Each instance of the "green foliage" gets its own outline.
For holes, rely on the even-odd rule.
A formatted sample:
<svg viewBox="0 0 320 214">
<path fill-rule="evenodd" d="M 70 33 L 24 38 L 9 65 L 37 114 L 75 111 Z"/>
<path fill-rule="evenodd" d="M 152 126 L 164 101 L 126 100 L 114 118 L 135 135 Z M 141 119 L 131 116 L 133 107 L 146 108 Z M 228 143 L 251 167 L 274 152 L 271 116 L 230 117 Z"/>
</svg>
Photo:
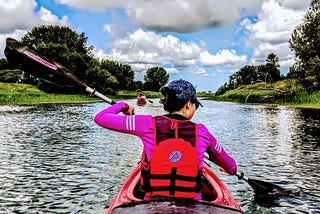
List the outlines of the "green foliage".
<svg viewBox="0 0 320 214">
<path fill-rule="evenodd" d="M 138 93 L 137 91 L 131 91 L 121 90 L 117 92 L 117 99 L 135 99 L 137 97 Z M 138 92 L 142 92 L 144 96 L 145 95 L 147 99 L 150 98 L 159 98 L 161 97 L 161 93 L 160 92 L 150 91 L 141 91 L 141 90 Z"/>
<path fill-rule="evenodd" d="M 106 69 L 102 66 L 100 64 L 98 60 L 94 59 L 91 62 L 91 66 L 87 69 L 86 74 L 87 77 L 86 82 L 95 87 L 99 92 L 104 93 L 111 94 L 115 94 L 116 92 L 117 87 L 119 84 L 115 76 L 114 76 Z"/>
<path fill-rule="evenodd" d="M 40 56 L 44 56 L 52 61 L 54 61 L 64 65 L 78 76 L 82 80 L 86 79 L 85 75 L 86 71 L 89 67 L 89 63 L 93 56 L 91 52 L 93 46 L 87 47 L 87 39 L 83 33 L 79 34 L 79 35 L 68 27 L 54 26 L 44 26 L 35 27 L 22 38 L 21 41 L 24 44 L 34 49 Z"/>
<path fill-rule="evenodd" d="M 266 64 L 254 66 L 252 65 L 247 65 L 242 68 L 238 71 L 229 76 L 229 81 L 222 86 L 216 91 L 216 95 L 221 95 L 225 93 L 229 90 L 235 89 L 242 86 L 247 85 L 253 84 L 257 82 L 271 83 L 275 82 L 280 79 L 279 59 L 278 58 L 274 53 L 270 53 L 272 54 L 269 54 L 266 60 Z"/>
<path fill-rule="evenodd" d="M 135 84 L 135 87 L 133 88 L 138 89 L 144 89 L 144 85 L 142 81 L 137 81 L 133 84 Z"/>
<path fill-rule="evenodd" d="M 287 78 L 287 79 L 275 82 L 276 83 L 268 84 L 262 82 L 254 84 L 241 86 L 236 89 L 228 91 L 222 95 L 217 95 L 209 94 L 205 97 L 208 99 L 220 101 L 229 101 L 243 103 L 261 103 L 286 105 L 313 108 L 320 108 L 320 91 L 309 93 L 305 92 L 304 87 L 295 79 L 291 79 Z"/>
<path fill-rule="evenodd" d="M 10 68 L 9 62 L 4 58 L 1 58 L 0 61 L 0 70 L 5 70 Z"/>
<path fill-rule="evenodd" d="M 74 73 L 81 80 L 87 84 L 95 87 L 95 88 L 103 93 L 115 94 L 118 89 L 135 90 L 134 77 L 134 72 L 129 65 L 123 65 L 117 62 L 105 59 L 100 62 L 94 58 L 92 52 L 93 46 L 87 47 L 87 39 L 83 33 L 79 34 L 67 27 L 55 26 L 40 26 L 34 28 L 22 38 L 22 43 L 34 49 L 39 55 L 61 64 L 65 66 Z M 52 85 L 42 81 L 38 85 L 46 91 L 60 92 L 58 91 L 60 90 Z"/>
<path fill-rule="evenodd" d="M 169 79 L 169 75 L 164 68 L 160 67 L 151 67 L 153 68 L 149 68 L 146 72 L 146 74 L 144 77 L 144 82 L 145 80 L 144 86 L 145 90 L 155 91 L 159 91 L 160 87 L 164 86 L 168 81 Z"/>
<path fill-rule="evenodd" d="M 269 77 L 268 82 L 272 83 L 277 81 L 280 80 L 280 69 L 279 60 L 278 55 L 277 57 L 274 53 L 270 53 L 272 54 L 269 54 L 266 60 L 265 71 Z M 264 81 L 267 82 L 267 81 L 268 80 Z"/>
<path fill-rule="evenodd" d="M 229 89 L 230 91 L 229 85 L 226 83 L 223 84 L 225 85 L 220 86 L 216 92 L 215 91 L 215 95 L 218 95 L 216 96 L 221 95 L 222 95 L 228 91 Z"/>
<path fill-rule="evenodd" d="M 115 89 L 126 90 L 135 90 L 134 77 L 134 72 L 131 67 L 130 65 L 124 65 L 112 60 L 105 59 L 101 61 L 101 68 L 105 70 L 115 77 L 118 83 L 117 85 L 114 85 Z"/>
<path fill-rule="evenodd" d="M 16 69 L 14 70 L 0 70 L 0 82 L 10 83 L 14 83 L 21 82 L 21 81 L 23 78 L 23 71 Z"/>
<path fill-rule="evenodd" d="M 299 64 L 304 65 L 308 67 L 310 64 L 310 60 L 314 58 L 319 55 L 320 49 L 320 9 L 319 11 L 320 5 L 320 0 L 312 0 L 308 11 L 304 18 L 302 23 L 295 28 L 293 32 L 289 41 L 290 46 L 292 50 L 294 50 L 296 56 Z"/>
<path fill-rule="evenodd" d="M 306 89 L 309 93 L 315 90 L 319 90 L 320 88 L 320 28 L 320 0 L 312 0 L 308 11 L 304 18 L 303 22 L 295 28 L 293 32 L 289 41 L 290 47 L 295 53 L 296 57 L 295 65 L 290 71 L 288 75 L 291 77 L 295 77 L 299 79 L 300 83 L 303 84 Z"/>
<path fill-rule="evenodd" d="M 28 104 L 33 103 L 31 104 L 42 103 L 68 103 L 77 102 L 75 103 L 84 102 L 96 102 L 97 98 L 90 96 L 87 94 L 77 95 L 73 95 L 55 94 L 53 93 L 49 94 L 39 90 L 36 86 L 27 84 L 3 83 L 0 82 L 0 105 L 17 104 Z"/>
</svg>

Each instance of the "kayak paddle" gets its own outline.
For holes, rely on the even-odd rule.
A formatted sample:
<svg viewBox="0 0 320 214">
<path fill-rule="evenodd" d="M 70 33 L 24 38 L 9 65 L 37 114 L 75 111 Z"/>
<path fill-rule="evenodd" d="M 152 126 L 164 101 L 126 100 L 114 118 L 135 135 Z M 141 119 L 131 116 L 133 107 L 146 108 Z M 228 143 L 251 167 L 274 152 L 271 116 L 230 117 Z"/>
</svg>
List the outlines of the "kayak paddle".
<svg viewBox="0 0 320 214">
<path fill-rule="evenodd" d="M 105 96 L 94 89 L 88 86 L 79 80 L 75 74 L 65 67 L 59 63 L 50 61 L 42 57 L 38 56 L 36 52 L 23 44 L 16 40 L 11 38 L 6 38 L 6 46 L 4 52 L 7 60 L 13 64 L 18 64 L 20 67 L 20 69 L 30 74 L 39 78 L 44 81 L 64 89 L 71 90 L 80 89 L 85 91 L 91 94 L 112 105 L 116 103 L 116 102 Z"/>
<path fill-rule="evenodd" d="M 244 177 L 244 173 L 240 172 L 242 173 L 238 173 L 234 174 L 238 177 L 239 180 L 243 180 L 247 182 L 252 188 L 254 191 L 255 195 L 255 199 L 262 200 L 273 200 L 279 197 L 284 196 L 288 196 L 292 193 L 291 192 L 277 185 L 270 182 L 262 181 L 256 179 L 252 179 L 245 176 Z M 210 160 L 208 154 L 205 154 L 205 159 Z M 219 171 L 225 172 L 221 167 Z M 206 163 L 210 168 L 210 166 L 205 160 L 204 163 Z"/>
<path fill-rule="evenodd" d="M 277 185 L 270 182 L 262 181 L 254 179 L 249 178 L 244 176 L 244 173 L 236 173 L 236 175 L 238 178 L 238 179 L 246 181 L 252 188 L 254 191 L 257 197 L 262 197 L 275 198 L 283 196 L 288 196 L 290 193 L 290 191 L 286 190 L 283 188 Z"/>
</svg>

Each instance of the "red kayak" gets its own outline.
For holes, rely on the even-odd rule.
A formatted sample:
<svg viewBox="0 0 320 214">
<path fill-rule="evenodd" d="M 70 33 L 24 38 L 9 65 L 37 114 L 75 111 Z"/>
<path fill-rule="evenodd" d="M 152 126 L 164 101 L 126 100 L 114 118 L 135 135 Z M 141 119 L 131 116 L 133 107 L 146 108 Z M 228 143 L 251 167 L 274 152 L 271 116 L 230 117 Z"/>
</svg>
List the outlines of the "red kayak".
<svg viewBox="0 0 320 214">
<path fill-rule="evenodd" d="M 205 163 L 203 170 L 202 191 L 201 189 L 202 199 L 203 200 L 199 201 L 188 199 L 169 199 L 153 200 L 143 201 L 144 195 L 140 190 L 140 172 L 141 166 L 139 164 L 127 179 L 113 200 L 106 213 L 126 213 L 130 214 L 139 213 L 188 213 L 219 213 L 230 214 L 243 213 L 241 208 L 224 184 L 210 168 Z"/>
<path fill-rule="evenodd" d="M 143 106 L 147 104 L 146 100 L 142 98 L 139 100 L 137 98 L 137 105 L 139 106 Z"/>
</svg>

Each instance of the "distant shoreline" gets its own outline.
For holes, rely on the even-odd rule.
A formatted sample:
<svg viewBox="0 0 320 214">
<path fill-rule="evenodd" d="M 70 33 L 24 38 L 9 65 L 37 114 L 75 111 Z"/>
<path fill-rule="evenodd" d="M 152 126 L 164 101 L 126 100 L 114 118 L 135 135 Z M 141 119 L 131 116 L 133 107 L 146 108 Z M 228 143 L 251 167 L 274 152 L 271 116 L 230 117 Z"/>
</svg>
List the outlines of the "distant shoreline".
<svg viewBox="0 0 320 214">
<path fill-rule="evenodd" d="M 88 94 L 60 94 L 46 93 L 40 90 L 35 86 L 27 84 L 4 83 L 0 82 L 0 105 L 24 105 L 47 104 L 53 103 L 62 104 L 69 104 L 103 102 L 99 99 Z M 212 93 L 206 93 L 202 92 L 197 95 L 202 99 L 218 101 L 222 101 L 251 104 L 260 104 L 270 106 L 285 106 L 297 108 L 303 108 L 320 109 L 320 91 L 309 94 L 298 94 L 287 97 L 273 98 L 271 103 L 266 101 L 263 95 L 259 94 L 250 94 L 251 98 L 249 99 L 248 92 L 241 92 L 237 91 L 226 95 L 216 96 Z M 116 100 L 114 101 L 125 99 L 135 99 L 137 95 L 135 91 L 132 92 L 128 91 L 121 91 L 114 95 L 106 95 L 110 98 Z M 160 98 L 161 96 L 159 92 L 146 92 L 147 98 Z"/>
</svg>

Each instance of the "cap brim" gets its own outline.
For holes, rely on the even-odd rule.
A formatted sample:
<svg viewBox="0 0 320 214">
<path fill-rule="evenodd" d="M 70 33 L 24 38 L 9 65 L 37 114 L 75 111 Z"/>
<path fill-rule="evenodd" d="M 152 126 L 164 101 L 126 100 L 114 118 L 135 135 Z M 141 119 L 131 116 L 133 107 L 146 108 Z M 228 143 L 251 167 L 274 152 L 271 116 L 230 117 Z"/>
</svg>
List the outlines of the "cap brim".
<svg viewBox="0 0 320 214">
<path fill-rule="evenodd" d="M 203 106 L 199 101 L 197 98 L 196 101 L 199 106 L 203 107 Z"/>
</svg>

